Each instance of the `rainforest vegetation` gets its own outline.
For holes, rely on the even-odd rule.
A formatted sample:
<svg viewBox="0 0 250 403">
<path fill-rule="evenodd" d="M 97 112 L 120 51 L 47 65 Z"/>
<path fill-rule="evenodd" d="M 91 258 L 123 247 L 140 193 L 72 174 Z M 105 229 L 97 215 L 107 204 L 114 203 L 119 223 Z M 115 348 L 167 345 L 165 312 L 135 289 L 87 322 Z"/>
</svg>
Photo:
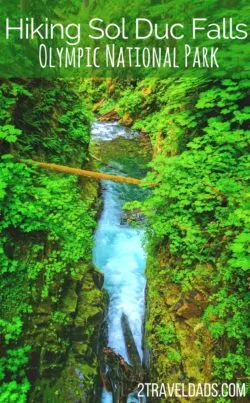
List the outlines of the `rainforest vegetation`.
<svg viewBox="0 0 250 403">
<path fill-rule="evenodd" d="M 247 188 L 249 159 L 247 152 L 249 145 L 249 80 L 229 79 L 209 81 L 202 79 L 184 79 L 148 80 L 123 85 L 114 83 L 109 86 L 107 99 L 100 105 L 102 114 L 114 106 L 124 123 L 133 124 L 134 128 L 150 135 L 154 151 L 154 157 L 150 166 L 152 171 L 144 181 L 156 184 L 150 196 L 143 203 L 135 202 L 130 207 L 141 208 L 147 218 L 148 252 L 148 266 L 147 270 L 149 315 L 146 327 L 148 338 L 158 366 L 155 371 L 159 381 L 166 375 L 167 361 L 182 362 L 181 348 L 176 343 L 176 323 L 172 323 L 165 305 L 161 301 L 162 295 L 168 296 L 172 287 L 188 301 L 185 308 L 195 312 L 185 315 L 184 309 L 178 313 L 188 319 L 196 316 L 200 319 L 195 323 L 197 334 L 207 328 L 213 340 L 209 360 L 209 369 L 216 379 L 227 380 L 243 378 L 249 375 L 246 345 L 248 330 L 248 312 L 249 296 L 248 292 L 249 246 L 249 202 Z M 199 310 L 190 299 L 193 290 L 197 291 L 196 299 L 204 300 Z M 193 344 L 186 354 L 196 354 Z"/>
<path fill-rule="evenodd" d="M 70 337 L 63 338 L 60 334 L 60 325 L 66 322 L 69 329 L 72 324 L 65 303 L 75 304 L 73 300 L 67 302 L 67 295 L 63 296 L 64 305 L 62 305 L 62 294 L 71 282 L 88 271 L 88 265 L 91 261 L 92 235 L 95 223 L 92 205 L 95 197 L 95 189 L 88 188 L 88 193 L 82 195 L 83 186 L 76 177 L 61 175 L 39 171 L 21 162 L 21 158 L 31 158 L 66 164 L 79 167 L 86 163 L 90 134 L 89 129 L 91 114 L 82 101 L 79 91 L 79 84 L 61 81 L 38 81 L 26 82 L 19 80 L 1 81 L 1 249 L 1 361 L 1 386 L 0 401 L 26 401 L 26 396 L 30 386 L 27 376 L 27 369 L 32 367 L 30 373 L 34 380 L 37 372 L 47 370 L 44 368 L 39 370 L 39 361 L 33 350 L 44 348 L 43 356 L 46 356 L 46 344 L 53 357 L 52 368 L 55 372 L 59 364 L 56 359 L 57 350 L 62 354 L 67 352 Z M 33 320 L 44 315 L 46 320 Z M 33 369 L 32 359 L 36 361 Z M 75 296 L 72 290 L 71 300 Z M 43 309 L 43 301 L 47 301 Z M 89 334 L 93 333 L 88 329 Z"/>
<path fill-rule="evenodd" d="M 166 78 L 52 79 L 0 79 L 0 186 L 1 230 L 0 247 L 1 262 L 0 281 L 0 402 L 94 402 L 99 371 L 98 348 L 107 299 L 102 287 L 103 276 L 92 264 L 93 236 L 101 203 L 100 188 L 97 182 L 39 169 L 26 163 L 27 159 L 58 163 L 78 168 L 99 170 L 100 162 L 89 152 L 90 126 L 94 119 L 111 116 L 140 133 L 152 147 L 153 156 L 142 186 L 150 189 L 145 200 L 135 200 L 125 205 L 126 210 L 144 213 L 146 230 L 145 239 L 147 255 L 146 277 L 147 281 L 145 331 L 146 368 L 149 382 L 244 382 L 250 377 L 247 354 L 247 337 L 249 333 L 249 190 L 249 156 L 250 84 L 248 75 L 237 67 L 237 58 L 242 48 L 234 45 L 234 57 L 228 58 L 229 75 L 223 72 L 210 76 L 185 74 Z M 138 8 L 130 7 L 133 16 L 146 5 L 152 12 L 151 18 L 158 18 L 165 9 L 172 18 L 190 5 L 190 1 L 163 3 L 139 1 Z M 235 12 L 236 20 L 249 12 L 247 1 L 229 1 Z M 109 16 L 112 11 L 100 1 L 100 9 Z M 197 16 L 203 6 L 202 2 L 194 2 Z M 75 368 L 83 374 L 80 384 Z M 219 398 L 213 401 L 225 403 L 231 400 Z M 41 1 L 41 14 L 47 1 Z M 218 2 L 214 0 L 209 3 L 215 7 Z"/>
<path fill-rule="evenodd" d="M 247 196 L 248 164 L 247 148 L 249 144 L 249 108 L 246 101 L 249 96 L 249 82 L 242 80 L 217 80 L 213 83 L 195 79 L 183 79 L 174 80 L 147 80 L 125 88 L 119 97 L 118 112 L 127 119 L 133 119 L 135 128 L 150 134 L 155 152 L 154 158 L 151 164 L 152 173 L 148 175 L 147 181 L 157 184 L 150 197 L 143 203 L 134 203 L 136 207 L 142 208 L 147 218 L 149 245 L 149 257 L 159 256 L 158 264 L 151 261 L 148 266 L 148 278 L 159 276 L 154 288 L 149 285 L 153 299 L 159 282 L 160 290 L 165 282 L 179 285 L 184 294 L 193 289 L 207 291 L 208 303 L 201 318 L 214 339 L 213 371 L 217 378 L 228 380 L 246 375 L 247 366 L 246 339 L 247 335 L 248 305 L 247 280 L 249 237 L 249 208 Z M 150 337 L 153 343 L 157 342 L 167 344 L 173 361 L 182 359 L 177 351 L 172 350 L 171 345 L 175 336 L 174 331 L 163 327 L 159 324 L 156 335 Z M 164 319 L 164 313 L 159 315 Z"/>
<path fill-rule="evenodd" d="M 22 162 L 22 158 L 32 158 L 82 167 L 88 163 L 89 126 L 93 115 L 93 106 L 99 115 L 115 110 L 123 123 L 149 136 L 155 153 L 145 183 L 155 183 L 145 202 L 134 202 L 126 208 L 140 208 L 146 216 L 148 261 L 147 268 L 148 289 L 147 304 L 149 308 L 146 323 L 147 341 L 154 357 L 153 374 L 160 380 L 164 379 L 183 361 L 182 350 L 176 341 L 181 337 L 169 313 L 168 298 L 174 290 L 182 299 L 183 311 L 176 314 L 190 321 L 189 326 L 195 325 L 197 336 L 196 343 L 203 343 L 203 356 L 197 366 L 202 367 L 208 354 L 205 379 L 238 380 L 248 376 L 246 347 L 248 310 L 248 291 L 247 280 L 249 236 L 249 208 L 247 196 L 249 131 L 247 130 L 249 121 L 249 82 L 244 79 L 207 80 L 184 78 L 163 80 L 147 79 L 142 81 L 86 80 L 81 82 L 59 81 L 1 81 L 1 310 L 2 345 L 1 350 L 1 401 L 25 401 L 32 386 L 37 355 L 31 356 L 40 347 L 36 339 L 41 332 L 31 333 L 38 324 L 31 319 L 40 308 L 40 314 L 45 300 L 50 305 L 45 333 L 56 334 L 57 346 L 47 340 L 48 349 L 66 351 L 72 341 L 69 336 L 60 338 L 60 324 L 69 319 L 69 313 L 62 307 L 64 283 L 78 277 L 83 265 L 86 272 L 91 259 L 92 235 L 95 225 L 93 201 L 98 195 L 93 187 L 84 188 L 76 177 L 41 171 Z M 49 368 L 61 371 L 63 364 L 53 361 Z M 89 367 L 90 384 L 96 371 Z M 197 291 L 194 300 L 190 302 L 193 291 Z"/>
</svg>

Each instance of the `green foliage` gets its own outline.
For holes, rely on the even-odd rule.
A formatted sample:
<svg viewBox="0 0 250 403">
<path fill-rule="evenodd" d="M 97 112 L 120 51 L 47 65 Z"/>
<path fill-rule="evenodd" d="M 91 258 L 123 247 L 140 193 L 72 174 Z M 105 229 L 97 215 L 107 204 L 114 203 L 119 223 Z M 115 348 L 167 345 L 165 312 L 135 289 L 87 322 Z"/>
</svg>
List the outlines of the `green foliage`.
<svg viewBox="0 0 250 403">
<path fill-rule="evenodd" d="M 60 311 L 56 311 L 52 313 L 52 318 L 53 322 L 60 325 L 60 324 L 64 324 L 67 320 L 67 318 L 66 314 Z"/>
<path fill-rule="evenodd" d="M 32 306 L 42 299 L 49 298 L 55 304 L 59 301 L 65 276 L 73 274 L 79 261 L 90 261 L 92 246 L 92 235 L 95 224 L 90 206 L 93 200 L 86 198 L 82 198 L 77 177 L 60 175 L 32 168 L 19 160 L 29 158 L 66 163 L 81 167 L 86 158 L 90 134 L 89 126 L 91 115 L 79 95 L 79 86 L 77 82 L 57 80 L 35 80 L 31 82 L 17 81 L 2 82 L 0 86 L 0 95 L 2 108 L 0 114 L 0 198 L 1 220 L 0 227 L 1 235 L 0 246 L 1 268 L 0 274 L 1 306 L 0 328 L 3 339 L 0 364 L 2 385 L 0 394 L 2 401 L 25 402 L 27 393 L 30 387 L 26 374 L 28 364 L 30 347 L 25 342 L 25 325 L 26 315 L 32 311 Z M 65 314 L 56 310 L 51 317 L 51 322 L 58 326 L 64 322 Z"/>
<path fill-rule="evenodd" d="M 0 402 L 3 403 L 10 402 L 19 403 L 23 403 L 27 402 L 27 394 L 30 388 L 30 384 L 27 378 L 23 378 L 21 382 L 13 381 L 7 383 L 3 383 L 3 384 L 0 388 Z"/>
<path fill-rule="evenodd" d="M 79 89 L 80 93 L 84 96 L 85 102 L 88 106 L 91 109 L 93 105 L 103 100 L 108 100 L 107 86 L 108 86 L 107 82 L 105 80 L 89 79 L 85 79 L 80 82 Z"/>
<path fill-rule="evenodd" d="M 22 102 L 18 103 L 18 113 L 13 115 L 15 124 L 23 130 L 24 134 L 18 145 L 18 151 L 26 154 L 29 153 L 33 156 L 40 155 L 46 156 L 46 160 L 50 159 L 55 162 L 76 162 L 81 163 L 86 156 L 86 152 L 90 137 L 89 124 L 91 115 L 83 103 L 82 98 L 78 95 L 80 83 L 74 82 L 58 80 L 54 81 L 47 80 L 37 81 L 32 82 L 32 97 L 23 97 Z"/>
<path fill-rule="evenodd" d="M 36 232 L 40 231 L 40 237 L 32 243 L 32 247 L 28 252 L 30 263 L 26 270 L 28 278 L 36 279 L 39 273 L 45 269 L 44 278 L 43 296 L 48 295 L 48 289 L 55 274 L 70 269 L 82 256 L 89 257 L 91 250 L 91 233 L 94 223 L 93 219 L 87 214 L 88 208 L 86 202 L 82 201 L 77 190 L 77 179 L 73 177 L 58 177 L 55 181 L 55 175 L 33 172 L 23 164 L 8 162 L 2 168 L 3 180 L 9 183 L 4 189 L 8 197 L 3 199 L 2 203 L 5 219 L 1 226 L 2 230 L 11 226 L 17 228 L 20 234 L 30 233 L 34 237 Z M 6 234 L 2 239 L 2 272 L 13 272 L 20 269 L 20 262 L 5 255 L 4 250 L 4 244 L 12 245 L 13 241 Z M 52 248 L 47 257 L 46 246 L 40 243 L 41 238 L 47 241 L 47 248 Z M 43 259 L 39 259 L 40 255 L 45 255 Z M 13 207 L 8 209 L 9 204 Z M 85 230 L 81 231 L 83 225 Z"/>
<path fill-rule="evenodd" d="M 135 91 L 133 93 L 132 88 L 124 91 L 123 96 L 119 101 L 118 106 L 118 110 L 121 116 L 125 114 L 127 112 L 132 115 L 139 112 L 141 107 L 142 102 L 142 98 L 140 93 Z"/>
<path fill-rule="evenodd" d="M 183 292 L 190 290 L 202 280 L 210 293 L 209 304 L 204 314 L 204 322 L 217 342 L 214 354 L 214 373 L 217 378 L 231 380 L 248 374 L 246 354 L 249 302 L 248 292 L 249 248 L 249 193 L 247 187 L 249 176 L 249 159 L 247 152 L 249 145 L 249 128 L 250 113 L 247 101 L 249 94 L 249 81 L 239 78 L 210 81 L 204 78 L 190 78 L 184 76 L 178 79 L 170 78 L 166 80 L 145 79 L 132 88 L 125 90 L 121 89 L 119 104 L 122 114 L 129 112 L 134 118 L 134 128 L 148 132 L 154 145 L 155 153 L 146 182 L 156 184 L 149 198 L 143 202 L 136 202 L 132 207 L 142 209 L 147 217 L 149 247 L 149 255 L 154 256 L 160 248 L 165 248 L 170 264 L 161 270 L 161 282 L 163 271 L 167 280 L 181 285 Z M 162 341 L 169 342 L 169 335 L 165 328 L 157 327 L 157 332 Z M 201 267 L 210 267 L 210 270 L 202 272 Z M 141 102 L 140 106 L 132 101 L 137 99 Z"/>
<path fill-rule="evenodd" d="M 171 344 L 176 341 L 175 329 L 173 327 L 157 326 L 157 327 L 156 331 L 160 341 L 161 342 L 165 344 Z"/>
<path fill-rule="evenodd" d="M 22 327 L 22 322 L 20 318 L 21 317 L 16 316 L 11 319 L 11 321 L 7 321 L 3 319 L 0 319 L 0 323 L 1 333 L 5 339 L 6 344 L 9 344 L 10 340 L 16 339 L 21 333 Z"/>
<path fill-rule="evenodd" d="M 7 350 L 6 355 L 0 358 L 0 378 L 1 382 L 0 391 L 0 402 L 15 402 L 17 403 L 22 402 L 26 402 L 26 395 L 30 388 L 30 384 L 28 380 L 25 376 L 25 367 L 28 362 L 27 352 L 30 350 L 30 346 L 26 346 L 13 349 Z M 11 382 L 5 382 L 5 377 L 11 377 Z"/>
<path fill-rule="evenodd" d="M 15 128 L 15 126 L 11 125 L 6 125 L 1 128 L 0 137 L 0 139 L 4 140 L 9 143 L 13 143 L 17 140 L 17 136 L 21 134 L 21 130 Z"/>
<path fill-rule="evenodd" d="M 98 111 L 100 114 L 101 115 L 105 114 L 106 113 L 115 109 L 116 107 L 116 103 L 113 99 L 109 99 L 104 103 L 103 107 L 102 105 Z"/>
<path fill-rule="evenodd" d="M 159 80 L 149 78 L 139 82 L 127 83 L 84 81 L 80 83 L 60 80 L 27 82 L 15 81 L 2 82 L 0 89 L 1 104 L 0 123 L 1 178 L 0 183 L 1 232 L 0 251 L 2 263 L 0 277 L 2 316 L 0 324 L 4 342 L 1 348 L 2 358 L 0 362 L 2 386 L 1 393 L 5 401 L 24 402 L 29 386 L 25 373 L 30 348 L 22 343 L 25 317 L 32 309 L 33 303 L 50 297 L 56 307 L 50 321 L 59 327 L 65 320 L 65 315 L 57 306 L 65 276 L 77 277 L 77 262 L 90 260 L 92 245 L 92 232 L 95 224 L 91 210 L 91 199 L 81 197 L 78 180 L 74 177 L 48 173 L 27 165 L 19 159 L 34 158 L 82 166 L 86 158 L 89 139 L 90 104 L 104 100 L 99 110 L 101 114 L 115 107 L 120 115 L 129 114 L 134 120 L 134 128 L 145 131 L 150 135 L 155 151 L 150 173 L 144 181 L 156 184 L 145 201 L 135 203 L 133 207 L 143 210 L 147 218 L 148 256 L 155 256 L 160 248 L 165 250 L 168 266 L 153 269 L 161 285 L 168 281 L 179 284 L 184 292 L 201 283 L 205 284 L 209 295 L 209 303 L 203 315 L 204 323 L 216 341 L 214 352 L 214 376 L 221 380 L 234 380 L 239 376 L 249 376 L 246 355 L 247 324 L 249 303 L 247 283 L 249 240 L 249 194 L 247 188 L 249 159 L 246 152 L 249 145 L 249 129 L 250 111 L 246 104 L 249 94 L 249 82 L 239 78 L 210 81 L 204 78 L 184 78 Z M 160 342 L 167 345 L 168 361 L 181 362 L 181 354 L 172 347 L 176 341 L 175 330 L 161 324 L 154 330 Z M 87 366 L 87 382 L 92 383 L 92 368 Z M 82 96 L 88 98 L 83 105 Z"/>
<path fill-rule="evenodd" d="M 167 354 L 169 361 L 174 362 L 180 362 L 181 360 L 181 356 L 180 352 L 175 349 L 172 347 L 168 347 L 168 352 Z"/>
</svg>

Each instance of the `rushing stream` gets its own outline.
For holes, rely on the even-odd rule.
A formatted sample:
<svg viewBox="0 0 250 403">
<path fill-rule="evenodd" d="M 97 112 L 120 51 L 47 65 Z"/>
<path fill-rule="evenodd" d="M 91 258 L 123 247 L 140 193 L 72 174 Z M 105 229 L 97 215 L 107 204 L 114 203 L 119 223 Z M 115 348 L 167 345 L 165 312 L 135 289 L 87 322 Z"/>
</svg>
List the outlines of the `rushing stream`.
<svg viewBox="0 0 250 403">
<path fill-rule="evenodd" d="M 129 362 L 121 324 L 121 316 L 123 312 L 127 315 L 139 354 L 142 360 L 142 336 L 144 309 L 145 278 L 144 273 L 146 259 L 142 241 L 144 228 L 136 229 L 128 225 L 122 209 L 124 202 L 140 198 L 143 192 L 138 186 L 112 182 L 103 181 L 103 209 L 95 236 L 94 263 L 104 274 L 104 286 L 109 295 L 109 304 L 107 317 L 108 337 L 108 346 L 121 355 Z M 147 162 L 147 156 L 143 155 L 140 135 L 115 123 L 106 123 L 96 122 L 92 128 L 92 140 L 95 150 L 99 150 L 99 155 L 102 161 L 109 165 L 104 165 L 103 171 L 110 173 L 138 177 L 144 176 Z M 102 403 L 112 402 L 112 394 L 104 390 L 102 396 Z M 138 402 L 137 398 L 129 396 L 127 402 Z"/>
</svg>

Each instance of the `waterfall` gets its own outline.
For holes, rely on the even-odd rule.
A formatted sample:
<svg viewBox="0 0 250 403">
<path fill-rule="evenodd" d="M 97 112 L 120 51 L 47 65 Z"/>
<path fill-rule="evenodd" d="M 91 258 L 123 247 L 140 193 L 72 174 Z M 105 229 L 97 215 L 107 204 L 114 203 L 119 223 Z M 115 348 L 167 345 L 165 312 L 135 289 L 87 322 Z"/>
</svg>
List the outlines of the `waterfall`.
<svg viewBox="0 0 250 403">
<path fill-rule="evenodd" d="M 107 291 L 109 295 L 109 304 L 107 317 L 108 337 L 108 346 L 112 348 L 115 352 L 121 354 L 129 363 L 129 358 L 126 349 L 121 323 L 121 316 L 123 312 L 127 315 L 137 348 L 142 360 L 142 336 L 144 311 L 145 277 L 144 273 L 146 258 L 145 252 L 143 246 L 143 229 L 135 229 L 128 225 L 121 222 L 122 214 L 122 205 L 130 198 L 133 185 L 123 184 L 103 181 L 103 202 L 104 202 L 102 214 L 99 220 L 95 236 L 95 244 L 93 256 L 93 260 L 96 267 L 104 273 L 104 287 Z M 97 140 L 101 142 L 100 147 L 109 147 L 108 142 L 122 136 L 132 141 L 138 135 L 115 123 L 95 123 L 92 130 L 92 139 Z M 112 173 L 126 172 L 126 167 L 116 161 L 113 161 Z M 112 394 L 103 390 L 102 401 L 104 403 L 112 402 Z M 127 402 L 136 402 L 139 400 L 133 397 L 129 397 Z M 116 150 L 121 153 L 126 150 Z"/>
</svg>

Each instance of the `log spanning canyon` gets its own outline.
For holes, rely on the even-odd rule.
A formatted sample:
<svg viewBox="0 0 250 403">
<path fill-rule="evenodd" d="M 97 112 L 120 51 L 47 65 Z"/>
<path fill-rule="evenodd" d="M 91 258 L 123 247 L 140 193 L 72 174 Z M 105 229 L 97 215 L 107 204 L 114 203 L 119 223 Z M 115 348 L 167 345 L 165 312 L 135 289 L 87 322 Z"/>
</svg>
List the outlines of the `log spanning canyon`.
<svg viewBox="0 0 250 403">
<path fill-rule="evenodd" d="M 142 183 L 142 180 L 126 176 L 108 174 L 100 172 L 85 170 L 80 169 L 52 163 L 43 162 L 32 160 L 21 160 L 21 162 L 41 168 L 59 172 L 69 174 L 88 177 L 93 179 L 100 180 L 106 180 L 118 182 L 138 185 Z"/>
</svg>

